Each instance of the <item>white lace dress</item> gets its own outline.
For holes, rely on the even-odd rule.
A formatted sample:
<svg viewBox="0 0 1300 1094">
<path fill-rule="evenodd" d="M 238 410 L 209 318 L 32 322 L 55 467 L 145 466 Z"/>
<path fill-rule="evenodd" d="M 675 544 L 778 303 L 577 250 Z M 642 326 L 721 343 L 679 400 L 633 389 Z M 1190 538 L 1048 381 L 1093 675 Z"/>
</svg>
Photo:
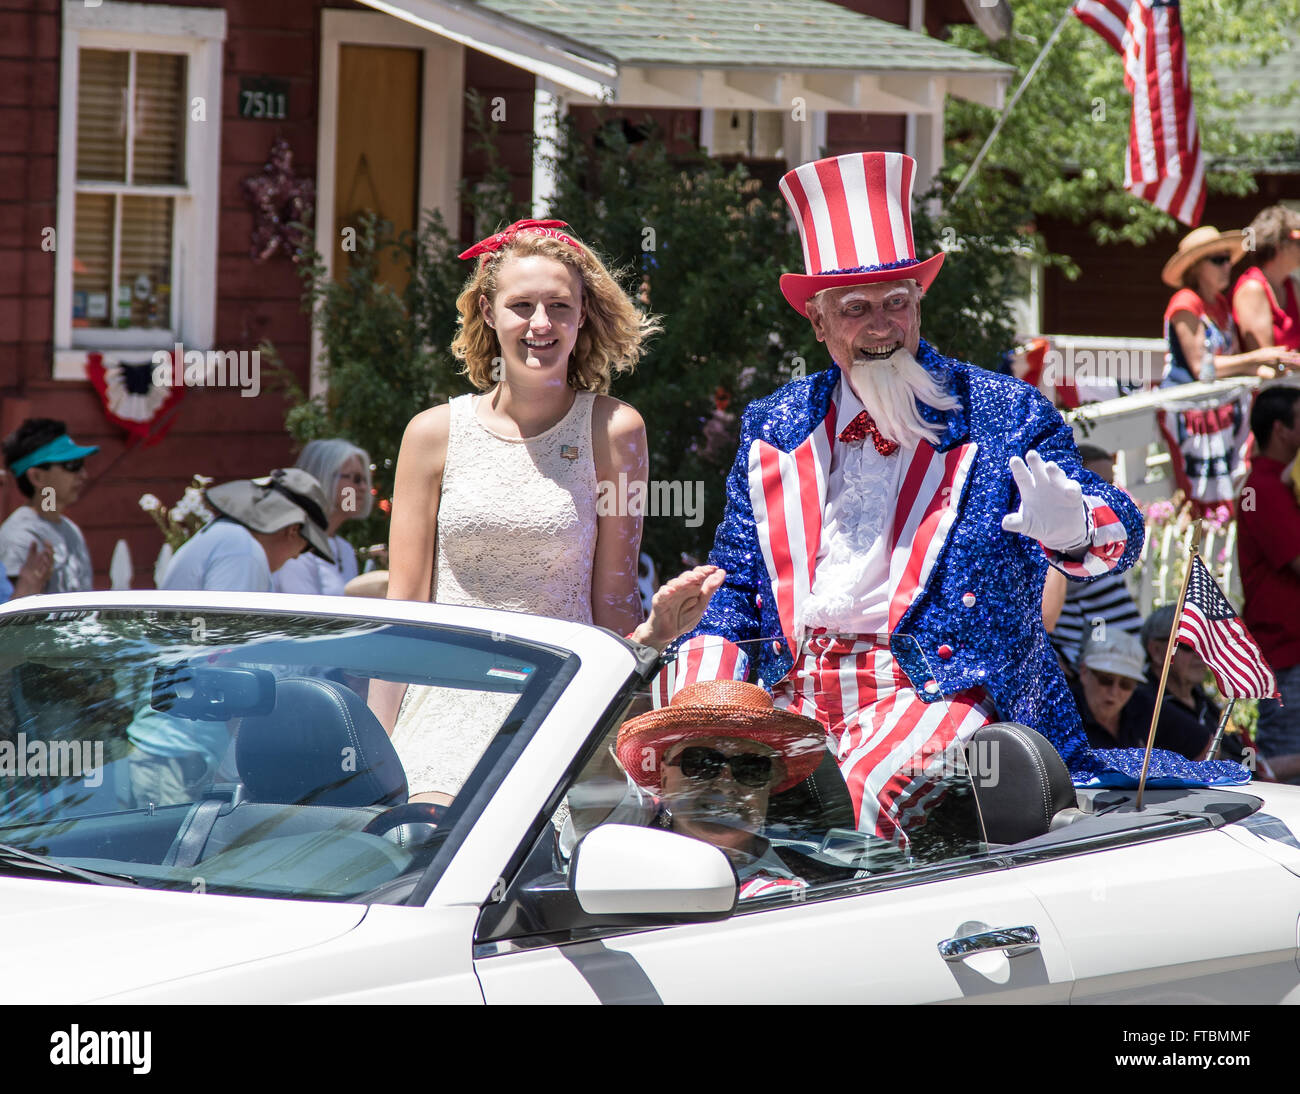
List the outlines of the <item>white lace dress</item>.
<svg viewBox="0 0 1300 1094">
<path fill-rule="evenodd" d="M 489 607 L 551 616 L 575 622 L 591 623 L 591 581 L 596 539 L 596 478 L 591 438 L 593 393 L 579 392 L 566 416 L 550 429 L 532 438 L 508 438 L 492 432 L 476 417 L 480 396 L 464 395 L 450 401 L 451 419 L 438 513 L 435 564 L 431 597 L 439 603 Z M 455 794 L 519 698 L 514 694 L 410 686 L 399 714 L 391 740 L 405 768 L 411 793 L 434 790 Z"/>
</svg>

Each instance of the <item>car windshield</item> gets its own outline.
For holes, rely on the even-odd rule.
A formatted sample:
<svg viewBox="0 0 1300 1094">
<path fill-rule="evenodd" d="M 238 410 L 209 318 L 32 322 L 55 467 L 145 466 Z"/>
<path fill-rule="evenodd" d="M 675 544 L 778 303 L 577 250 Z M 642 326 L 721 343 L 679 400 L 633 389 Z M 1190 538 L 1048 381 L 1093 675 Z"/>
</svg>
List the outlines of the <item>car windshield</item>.
<svg viewBox="0 0 1300 1094">
<path fill-rule="evenodd" d="M 0 872 L 83 878 L 66 868 L 115 875 L 147 887 L 303 899 L 353 899 L 407 884 L 439 865 L 439 853 L 469 821 L 467 806 L 515 737 L 540 723 L 577 659 L 570 653 L 495 633 L 454 627 L 275 612 L 115 609 L 23 613 L 0 616 L 0 843 L 28 854 L 0 849 Z M 404 689 L 407 695 L 396 734 L 408 733 L 405 767 L 367 701 Z M 410 801 L 429 792 L 436 807 Z"/>
</svg>

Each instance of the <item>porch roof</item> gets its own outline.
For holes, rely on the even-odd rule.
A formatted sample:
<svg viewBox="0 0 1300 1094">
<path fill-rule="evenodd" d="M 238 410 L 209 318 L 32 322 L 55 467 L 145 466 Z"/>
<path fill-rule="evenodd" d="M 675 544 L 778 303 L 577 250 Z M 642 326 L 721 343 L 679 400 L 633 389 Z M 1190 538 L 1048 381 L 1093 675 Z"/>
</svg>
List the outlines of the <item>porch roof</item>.
<svg viewBox="0 0 1300 1094">
<path fill-rule="evenodd" d="M 945 93 L 1000 108 L 1013 68 L 917 32 L 819 0 L 616 0 L 599 6 L 577 0 L 363 0 L 369 5 L 531 71 L 564 91 L 572 101 L 599 101 L 630 106 L 732 109 L 787 109 L 796 96 L 811 110 L 894 113 L 939 113 Z"/>
</svg>

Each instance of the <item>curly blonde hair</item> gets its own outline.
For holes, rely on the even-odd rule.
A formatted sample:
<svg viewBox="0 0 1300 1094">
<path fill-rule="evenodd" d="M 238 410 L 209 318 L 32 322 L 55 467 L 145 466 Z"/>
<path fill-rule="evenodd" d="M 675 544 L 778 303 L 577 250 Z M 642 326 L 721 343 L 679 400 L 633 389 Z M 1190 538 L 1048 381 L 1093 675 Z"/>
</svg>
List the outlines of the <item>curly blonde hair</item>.
<svg viewBox="0 0 1300 1094">
<path fill-rule="evenodd" d="M 544 255 L 578 272 L 582 282 L 582 301 L 585 317 L 568 363 L 568 385 L 578 390 L 607 394 L 613 374 L 632 371 L 645 351 L 643 340 L 663 329 L 658 317 L 643 313 L 626 295 L 614 277 L 591 250 L 579 242 L 577 247 L 540 233 L 522 231 L 498 251 L 488 254 L 468 279 L 457 300 L 460 329 L 451 345 L 452 354 L 463 363 L 461 371 L 479 391 L 493 387 L 493 361 L 502 355 L 495 331 L 486 324 L 478 304 L 481 296 L 493 301 L 498 291 L 499 271 L 509 258 Z"/>
</svg>

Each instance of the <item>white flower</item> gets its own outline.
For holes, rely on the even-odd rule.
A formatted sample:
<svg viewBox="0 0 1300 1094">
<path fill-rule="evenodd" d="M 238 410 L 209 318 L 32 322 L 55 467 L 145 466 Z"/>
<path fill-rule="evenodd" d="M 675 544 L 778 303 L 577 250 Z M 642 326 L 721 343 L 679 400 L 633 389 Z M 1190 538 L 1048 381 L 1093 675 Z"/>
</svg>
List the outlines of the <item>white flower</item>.
<svg viewBox="0 0 1300 1094">
<path fill-rule="evenodd" d="M 197 474 L 193 476 L 192 482 L 197 487 L 205 487 L 213 483 L 214 479 L 211 477 Z"/>
<path fill-rule="evenodd" d="M 150 493 L 148 493 L 140 497 L 139 502 L 141 509 L 147 512 L 154 512 L 161 508 L 162 504 L 156 496 Z"/>
</svg>

